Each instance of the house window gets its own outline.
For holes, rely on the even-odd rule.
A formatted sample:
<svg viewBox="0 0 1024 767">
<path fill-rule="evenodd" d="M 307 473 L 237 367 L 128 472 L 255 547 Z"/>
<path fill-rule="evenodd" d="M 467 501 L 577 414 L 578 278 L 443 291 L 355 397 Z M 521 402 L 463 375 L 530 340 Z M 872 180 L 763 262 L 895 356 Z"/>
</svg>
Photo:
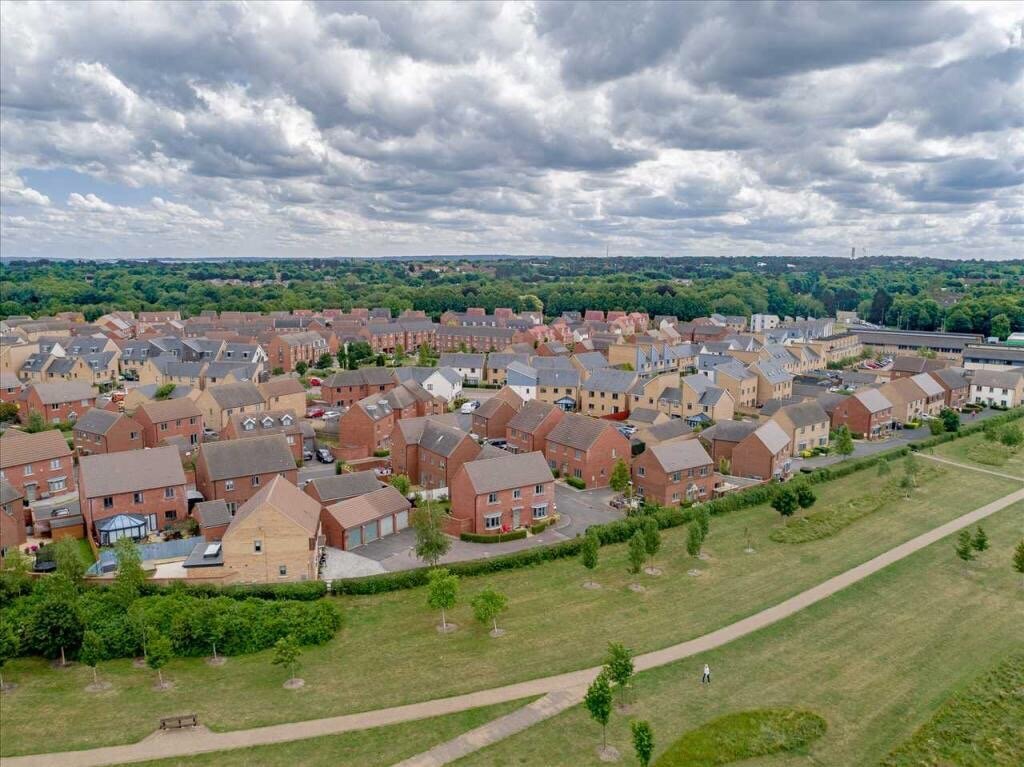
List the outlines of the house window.
<svg viewBox="0 0 1024 767">
<path fill-rule="evenodd" d="M 224 486 L 225 491 L 230 491 L 234 490 L 234 480 L 226 480 Z"/>
<path fill-rule="evenodd" d="M 136 440 L 140 437 L 139 436 L 138 432 L 130 432 L 130 439 L 132 440 Z"/>
<path fill-rule="evenodd" d="M 498 494 L 494 492 L 488 494 L 488 504 L 496 504 L 498 501 Z"/>
<path fill-rule="evenodd" d="M 532 506 L 532 513 L 534 519 L 543 519 L 547 517 L 548 513 L 548 506 L 544 504 Z"/>
<path fill-rule="evenodd" d="M 287 566 L 283 564 L 279 566 L 279 577 L 283 577 L 287 576 Z"/>
<path fill-rule="evenodd" d="M 61 459 L 57 458 L 50 461 L 50 469 L 61 469 Z"/>
<path fill-rule="evenodd" d="M 251 485 L 254 487 L 259 486 L 260 482 L 260 477 L 257 475 L 255 475 L 251 477 Z"/>
<path fill-rule="evenodd" d="M 262 553 L 262 540 L 258 539 L 253 539 L 253 545 L 254 553 Z"/>
<path fill-rule="evenodd" d="M 55 478 L 48 481 L 49 488 L 51 492 L 65 489 L 66 485 L 66 481 L 64 477 Z"/>
<path fill-rule="evenodd" d="M 169 428 L 169 423 L 167 422 L 164 422 L 160 423 L 160 429 L 161 431 L 165 431 Z"/>
<path fill-rule="evenodd" d="M 236 502 L 227 502 L 226 505 L 228 511 L 231 516 L 234 516 L 237 506 Z"/>
<path fill-rule="evenodd" d="M 103 509 L 109 509 L 113 507 L 113 497 L 105 497 L 103 500 Z"/>
<path fill-rule="evenodd" d="M 681 478 L 681 473 L 679 472 L 673 472 L 671 476 L 671 480 L 674 482 L 679 482 Z"/>
<path fill-rule="evenodd" d="M 170 520 L 172 521 L 176 519 L 177 515 L 176 510 L 165 510 L 164 515 L 165 520 Z"/>
<path fill-rule="evenodd" d="M 638 466 L 640 467 L 637 467 L 637 472 L 638 476 L 643 477 L 647 476 L 646 475 L 646 468 L 642 466 Z"/>
<path fill-rule="evenodd" d="M 498 529 L 501 524 L 501 514 L 492 514 L 484 517 L 484 526 L 486 530 L 491 530 Z"/>
<path fill-rule="evenodd" d="M 579 461 L 582 457 L 582 452 L 579 450 L 574 450 L 574 458 Z"/>
<path fill-rule="evenodd" d="M 534 492 L 535 495 L 543 495 L 545 492 L 545 488 L 543 484 L 535 485 Z"/>
<path fill-rule="evenodd" d="M 520 499 L 522 494 L 521 489 L 517 488 L 513 490 L 513 499 Z"/>
<path fill-rule="evenodd" d="M 143 492 L 133 492 L 133 503 L 138 504 L 143 504 Z"/>
<path fill-rule="evenodd" d="M 25 464 L 23 472 L 25 476 L 31 476 L 34 472 L 33 466 L 30 464 Z"/>
<path fill-rule="evenodd" d="M 166 487 L 164 491 L 164 495 L 165 499 L 171 499 L 175 497 L 175 489 L 172 487 Z"/>
<path fill-rule="evenodd" d="M 575 468 L 573 471 L 573 475 L 578 479 L 582 479 L 582 473 L 580 468 Z"/>
</svg>

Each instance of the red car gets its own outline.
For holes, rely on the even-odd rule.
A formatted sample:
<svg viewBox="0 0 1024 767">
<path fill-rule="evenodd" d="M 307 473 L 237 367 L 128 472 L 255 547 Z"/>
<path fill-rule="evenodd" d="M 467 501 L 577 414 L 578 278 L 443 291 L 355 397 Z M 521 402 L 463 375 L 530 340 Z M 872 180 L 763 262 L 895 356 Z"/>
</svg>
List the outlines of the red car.
<svg viewBox="0 0 1024 767">
<path fill-rule="evenodd" d="M 309 382 L 311 386 L 318 387 L 322 385 L 322 380 L 317 377 L 310 377 Z"/>
<path fill-rule="evenodd" d="M 306 418 L 317 418 L 322 417 L 325 411 L 324 407 L 312 407 L 306 410 Z"/>
</svg>

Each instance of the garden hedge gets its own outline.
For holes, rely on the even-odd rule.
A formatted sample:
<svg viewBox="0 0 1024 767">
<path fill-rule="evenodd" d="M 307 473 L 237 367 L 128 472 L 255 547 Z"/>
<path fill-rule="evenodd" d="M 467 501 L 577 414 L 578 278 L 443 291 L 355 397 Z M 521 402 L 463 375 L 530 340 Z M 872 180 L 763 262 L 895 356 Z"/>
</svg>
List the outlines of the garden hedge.
<svg viewBox="0 0 1024 767">
<path fill-rule="evenodd" d="M 523 539 L 527 537 L 527 533 L 526 529 L 518 529 L 507 533 L 495 534 L 475 534 L 466 532 L 460 533 L 460 539 L 464 541 L 489 544 Z"/>
</svg>

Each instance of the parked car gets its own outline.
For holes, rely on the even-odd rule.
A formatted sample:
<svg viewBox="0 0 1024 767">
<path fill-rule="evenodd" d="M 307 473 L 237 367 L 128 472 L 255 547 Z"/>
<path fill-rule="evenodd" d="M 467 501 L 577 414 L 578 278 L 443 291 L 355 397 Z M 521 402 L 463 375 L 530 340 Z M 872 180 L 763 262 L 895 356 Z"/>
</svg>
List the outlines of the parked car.
<svg viewBox="0 0 1024 767">
<path fill-rule="evenodd" d="M 328 464 L 333 462 L 335 458 L 329 448 L 319 448 L 316 452 L 316 457 L 319 462 Z"/>
<path fill-rule="evenodd" d="M 324 416 L 325 411 L 325 407 L 315 406 L 307 409 L 306 414 L 306 418 L 319 418 Z"/>
<path fill-rule="evenodd" d="M 463 414 L 472 414 L 478 407 L 479 409 L 481 403 L 477 400 L 469 400 L 462 405 L 460 411 Z"/>
<path fill-rule="evenodd" d="M 320 387 L 322 384 L 322 380 L 318 377 L 309 377 L 309 383 L 311 386 Z"/>
<path fill-rule="evenodd" d="M 485 444 L 491 445 L 491 446 L 502 449 L 506 449 L 507 445 L 507 440 L 502 438 L 496 438 L 485 440 Z"/>
<path fill-rule="evenodd" d="M 208 426 L 203 428 L 203 432 L 202 433 L 204 438 L 214 438 L 218 437 L 218 432 Z"/>
<path fill-rule="evenodd" d="M 341 414 L 339 411 L 333 410 L 323 412 L 322 416 L 324 420 L 331 420 L 339 418 Z"/>
<path fill-rule="evenodd" d="M 376 476 L 390 476 L 392 473 L 392 469 L 389 467 L 377 467 L 373 469 Z"/>
<path fill-rule="evenodd" d="M 303 458 L 304 462 L 308 462 L 314 460 L 314 452 L 311 450 L 303 450 Z"/>
</svg>

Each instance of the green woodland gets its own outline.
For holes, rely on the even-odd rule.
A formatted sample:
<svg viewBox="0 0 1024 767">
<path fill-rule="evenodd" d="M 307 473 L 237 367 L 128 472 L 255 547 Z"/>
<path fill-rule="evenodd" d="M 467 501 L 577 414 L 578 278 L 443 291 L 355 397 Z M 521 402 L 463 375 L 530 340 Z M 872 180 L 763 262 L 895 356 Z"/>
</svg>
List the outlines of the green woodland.
<svg viewBox="0 0 1024 767">
<path fill-rule="evenodd" d="M 689 319 L 714 312 L 741 315 L 764 311 L 782 315 L 823 316 L 854 309 L 865 319 L 908 329 L 982 333 L 1003 336 L 1024 329 L 1024 261 L 992 262 L 886 258 L 850 259 L 659 258 L 575 259 L 541 257 L 431 260 L 386 259 L 79 262 L 13 261 L 4 264 L 0 317 L 22 314 L 49 315 L 61 311 L 83 311 L 89 321 L 111 310 L 181 310 L 186 317 L 208 310 L 259 311 L 383 306 L 396 313 L 406 309 L 422 310 L 435 317 L 447 310 L 460 311 L 472 306 L 541 310 L 549 317 L 585 309 L 640 311 Z"/>
</svg>

